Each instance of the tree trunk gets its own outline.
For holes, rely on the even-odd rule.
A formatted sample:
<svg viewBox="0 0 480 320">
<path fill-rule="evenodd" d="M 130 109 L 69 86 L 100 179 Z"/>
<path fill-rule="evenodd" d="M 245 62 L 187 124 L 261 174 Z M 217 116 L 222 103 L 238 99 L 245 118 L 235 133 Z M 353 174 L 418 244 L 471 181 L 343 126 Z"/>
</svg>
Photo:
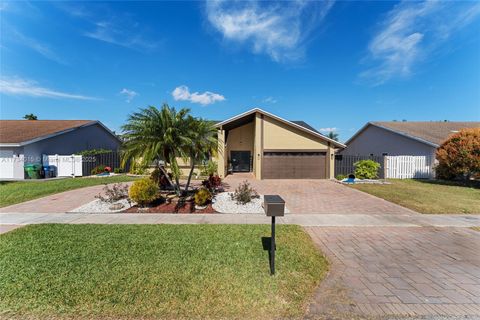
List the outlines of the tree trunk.
<svg viewBox="0 0 480 320">
<path fill-rule="evenodd" d="M 175 188 L 173 181 L 171 180 L 167 172 L 164 167 L 164 166 L 159 165 L 158 168 L 162 171 L 170 185 L 171 186 Z"/>
<path fill-rule="evenodd" d="M 177 196 L 181 196 L 181 192 L 179 180 L 178 176 L 175 177 L 176 185 L 176 192 Z"/>
<path fill-rule="evenodd" d="M 194 160 L 191 160 L 191 163 L 190 170 L 188 178 L 184 191 L 185 195 L 187 194 L 191 181 L 191 179 L 194 169 Z"/>
</svg>

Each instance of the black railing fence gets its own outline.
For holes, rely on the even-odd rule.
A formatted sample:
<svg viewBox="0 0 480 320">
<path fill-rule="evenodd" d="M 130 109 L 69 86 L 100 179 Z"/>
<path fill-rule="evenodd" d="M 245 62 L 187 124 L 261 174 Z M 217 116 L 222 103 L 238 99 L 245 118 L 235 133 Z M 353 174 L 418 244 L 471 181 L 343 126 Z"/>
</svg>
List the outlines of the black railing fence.
<svg viewBox="0 0 480 320">
<path fill-rule="evenodd" d="M 340 175 L 348 175 L 354 173 L 355 170 L 354 163 L 361 160 L 367 160 L 371 159 L 379 163 L 380 167 L 378 171 L 379 178 L 382 179 L 384 178 L 384 156 L 368 156 L 346 155 L 335 155 L 335 176 Z"/>
<path fill-rule="evenodd" d="M 129 172 L 130 166 L 129 162 L 126 163 L 125 168 L 121 167 L 121 161 L 120 152 L 114 151 L 113 152 L 105 153 L 94 155 L 82 156 L 82 166 L 83 176 L 87 176 L 91 175 L 92 169 L 99 165 L 104 165 L 109 167 L 113 170 L 117 168 L 123 168 L 123 172 Z"/>
</svg>

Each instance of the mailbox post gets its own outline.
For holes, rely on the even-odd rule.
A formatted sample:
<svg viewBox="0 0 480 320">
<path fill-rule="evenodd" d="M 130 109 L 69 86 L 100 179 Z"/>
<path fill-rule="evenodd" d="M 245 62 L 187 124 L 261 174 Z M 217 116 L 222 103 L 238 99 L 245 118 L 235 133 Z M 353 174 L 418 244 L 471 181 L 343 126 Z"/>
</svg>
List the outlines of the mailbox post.
<svg viewBox="0 0 480 320">
<path fill-rule="evenodd" d="M 275 218 L 278 216 L 284 216 L 285 202 L 280 196 L 276 195 L 264 195 L 264 208 L 267 216 L 271 216 L 271 235 L 270 258 L 270 269 L 271 275 L 275 275 L 275 252 L 276 248 L 275 239 Z"/>
</svg>

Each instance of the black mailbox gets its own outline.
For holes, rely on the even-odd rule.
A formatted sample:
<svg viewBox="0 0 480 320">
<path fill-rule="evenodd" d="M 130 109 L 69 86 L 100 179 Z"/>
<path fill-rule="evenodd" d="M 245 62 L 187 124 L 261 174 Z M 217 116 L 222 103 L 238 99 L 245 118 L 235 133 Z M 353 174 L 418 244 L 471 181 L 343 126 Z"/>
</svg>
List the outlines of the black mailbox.
<svg viewBox="0 0 480 320">
<path fill-rule="evenodd" d="M 284 216 L 285 206 L 285 202 L 280 196 L 276 195 L 265 195 L 264 198 L 264 209 L 267 216 L 273 216 L 271 217 L 280 216 Z"/>
</svg>

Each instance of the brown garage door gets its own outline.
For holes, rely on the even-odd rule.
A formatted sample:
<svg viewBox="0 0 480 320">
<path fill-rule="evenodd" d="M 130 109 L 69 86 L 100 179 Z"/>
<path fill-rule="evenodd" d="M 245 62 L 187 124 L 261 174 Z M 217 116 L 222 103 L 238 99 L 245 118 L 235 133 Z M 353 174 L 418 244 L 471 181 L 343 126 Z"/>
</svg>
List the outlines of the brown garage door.
<svg viewBox="0 0 480 320">
<path fill-rule="evenodd" d="M 326 179 L 326 152 L 264 152 L 262 176 L 265 179 Z"/>
</svg>

